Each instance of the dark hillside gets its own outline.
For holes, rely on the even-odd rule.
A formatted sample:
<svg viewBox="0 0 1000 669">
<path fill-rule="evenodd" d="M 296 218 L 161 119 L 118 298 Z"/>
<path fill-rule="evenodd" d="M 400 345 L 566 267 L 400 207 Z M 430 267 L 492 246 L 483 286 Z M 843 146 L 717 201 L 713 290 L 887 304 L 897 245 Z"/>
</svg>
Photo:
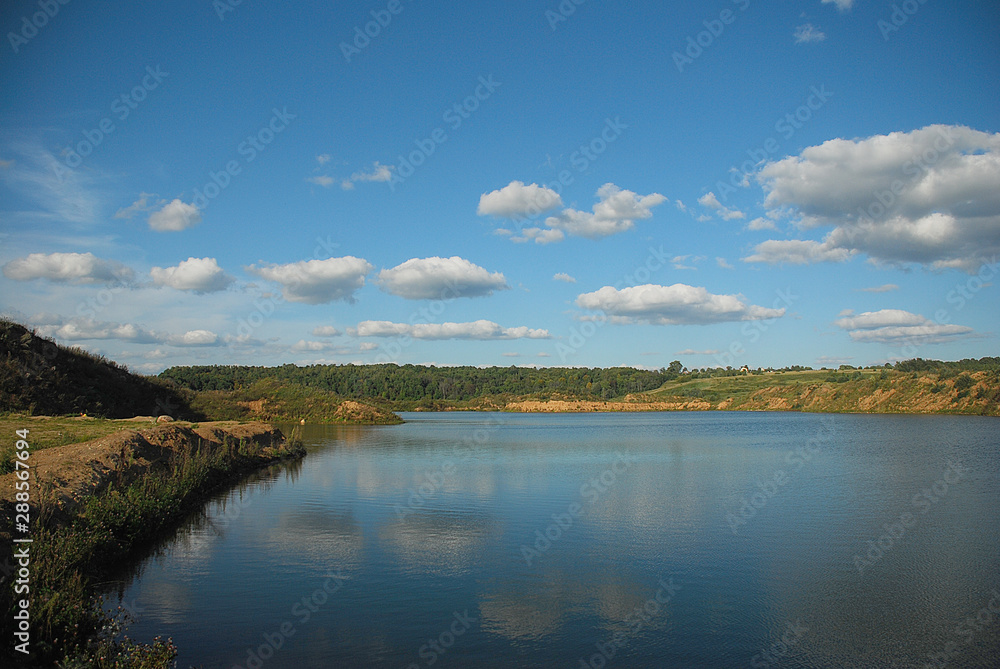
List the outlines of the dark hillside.
<svg viewBox="0 0 1000 669">
<path fill-rule="evenodd" d="M 190 408 L 189 399 L 193 394 L 167 381 L 139 376 L 114 362 L 79 350 L 62 347 L 47 339 L 36 335 L 22 325 L 6 320 L 0 320 L 0 411 L 44 415 L 84 414 L 110 418 L 125 418 L 141 415 L 169 415 L 176 418 L 201 420 L 205 418 Z"/>
</svg>

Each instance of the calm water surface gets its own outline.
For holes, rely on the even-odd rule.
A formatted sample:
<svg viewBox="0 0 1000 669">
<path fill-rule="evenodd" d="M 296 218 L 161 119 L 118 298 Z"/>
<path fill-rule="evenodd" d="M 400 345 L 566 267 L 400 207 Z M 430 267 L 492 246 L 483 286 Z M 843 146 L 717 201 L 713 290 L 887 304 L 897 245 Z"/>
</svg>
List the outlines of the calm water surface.
<svg viewBox="0 0 1000 669">
<path fill-rule="evenodd" d="M 157 635 L 174 637 L 181 667 L 574 667 L 921 667 L 935 658 L 954 667 L 1000 667 L 1000 420 L 974 417 L 716 413 L 525 415 L 468 413 L 405 413 L 406 425 L 387 427 L 318 427 L 305 430 L 309 455 L 299 464 L 272 470 L 215 499 L 121 587 L 122 601 L 137 613 L 130 635 L 146 641 Z"/>
</svg>

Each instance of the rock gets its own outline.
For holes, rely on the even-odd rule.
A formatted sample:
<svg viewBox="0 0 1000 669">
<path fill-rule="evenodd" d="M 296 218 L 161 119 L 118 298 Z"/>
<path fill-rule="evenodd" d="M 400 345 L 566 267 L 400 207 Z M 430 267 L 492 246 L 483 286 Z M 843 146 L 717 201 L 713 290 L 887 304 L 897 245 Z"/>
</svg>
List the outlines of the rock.
<svg viewBox="0 0 1000 669">
<path fill-rule="evenodd" d="M 156 420 L 157 423 L 166 423 L 171 422 L 175 419 L 167 415 L 160 415 Z"/>
</svg>

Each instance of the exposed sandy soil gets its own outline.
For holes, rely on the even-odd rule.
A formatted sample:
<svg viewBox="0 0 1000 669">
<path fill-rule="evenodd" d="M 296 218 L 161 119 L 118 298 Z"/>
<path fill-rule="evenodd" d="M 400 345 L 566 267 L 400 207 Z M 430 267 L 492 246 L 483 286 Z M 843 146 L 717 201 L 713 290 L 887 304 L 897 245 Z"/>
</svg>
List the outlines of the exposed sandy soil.
<svg viewBox="0 0 1000 669">
<path fill-rule="evenodd" d="M 576 400 L 522 401 L 508 403 L 505 407 L 505 411 L 518 412 L 622 412 L 649 411 L 709 410 L 713 407 L 709 402 L 699 399 L 694 399 L 689 401 L 667 402 L 596 401 Z"/>
<path fill-rule="evenodd" d="M 54 505 L 52 510 L 58 517 L 73 513 L 87 496 L 99 492 L 115 481 L 128 483 L 151 471 L 168 469 L 179 456 L 215 449 L 242 441 L 255 444 L 263 455 L 277 456 L 285 442 L 284 435 L 271 425 L 261 423 L 204 422 L 195 427 L 182 423 L 171 423 L 135 430 L 125 430 L 87 442 L 50 448 L 31 453 L 29 460 L 32 504 L 36 505 L 41 500 Z M 16 473 L 0 476 L 0 506 L 6 507 L 15 500 Z"/>
</svg>

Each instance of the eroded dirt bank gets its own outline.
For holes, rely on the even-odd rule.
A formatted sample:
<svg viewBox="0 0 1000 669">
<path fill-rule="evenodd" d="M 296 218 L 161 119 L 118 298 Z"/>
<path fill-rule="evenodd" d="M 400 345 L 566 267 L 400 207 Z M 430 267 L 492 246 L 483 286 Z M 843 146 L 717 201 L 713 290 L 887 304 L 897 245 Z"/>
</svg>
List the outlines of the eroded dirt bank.
<svg viewBox="0 0 1000 669">
<path fill-rule="evenodd" d="M 227 449 L 259 459 L 261 463 L 297 455 L 296 449 L 289 445 L 280 430 L 266 423 L 211 422 L 193 426 L 181 423 L 170 423 L 142 429 L 126 430 L 86 442 L 50 448 L 31 453 L 29 460 L 32 504 L 36 511 L 41 504 L 57 518 L 65 518 L 73 515 L 87 497 L 101 492 L 113 483 L 126 485 L 153 471 L 167 472 L 191 456 Z M 16 472 L 0 477 L 0 505 L 7 507 L 14 503 Z"/>
</svg>

